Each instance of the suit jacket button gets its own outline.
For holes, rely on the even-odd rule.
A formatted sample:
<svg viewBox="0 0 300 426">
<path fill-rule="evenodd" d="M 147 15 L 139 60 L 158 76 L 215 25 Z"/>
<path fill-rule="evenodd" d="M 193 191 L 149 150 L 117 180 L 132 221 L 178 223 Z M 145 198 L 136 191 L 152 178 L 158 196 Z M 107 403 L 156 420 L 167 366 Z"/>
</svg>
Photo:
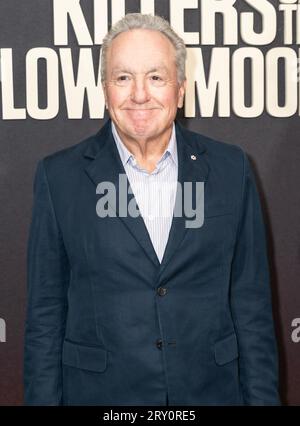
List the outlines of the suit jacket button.
<svg viewBox="0 0 300 426">
<path fill-rule="evenodd" d="M 156 344 L 156 345 L 158 349 L 162 349 L 162 345 L 163 343 L 162 339 L 157 339 Z"/>
<path fill-rule="evenodd" d="M 157 292 L 160 296 L 162 296 L 166 295 L 167 291 L 167 289 L 163 287 L 158 287 Z"/>
</svg>

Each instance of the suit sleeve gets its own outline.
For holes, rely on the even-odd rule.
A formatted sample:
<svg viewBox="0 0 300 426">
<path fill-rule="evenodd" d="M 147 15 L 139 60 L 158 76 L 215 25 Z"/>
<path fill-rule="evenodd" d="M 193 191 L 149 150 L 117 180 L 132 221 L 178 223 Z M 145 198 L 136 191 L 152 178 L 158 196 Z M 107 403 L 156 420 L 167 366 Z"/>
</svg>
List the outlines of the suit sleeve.
<svg viewBox="0 0 300 426">
<path fill-rule="evenodd" d="M 231 305 L 233 318 L 237 334 L 240 355 L 239 359 L 240 381 L 245 405 L 280 405 L 278 393 L 278 360 L 277 345 L 274 328 L 267 252 L 265 231 L 260 203 L 253 173 L 245 153 L 243 152 L 244 169 L 242 198 L 235 249 L 232 265 L 231 286 Z"/>
<path fill-rule="evenodd" d="M 64 336 L 67 310 L 67 291 L 69 280 L 69 265 L 61 234 L 56 218 L 52 202 L 43 159 L 38 164 L 34 181 L 34 197 L 31 222 L 27 248 L 27 302 L 24 347 L 24 399 L 25 405 L 61 405 L 62 399 L 62 369 L 61 365 L 62 345 Z"/>
</svg>

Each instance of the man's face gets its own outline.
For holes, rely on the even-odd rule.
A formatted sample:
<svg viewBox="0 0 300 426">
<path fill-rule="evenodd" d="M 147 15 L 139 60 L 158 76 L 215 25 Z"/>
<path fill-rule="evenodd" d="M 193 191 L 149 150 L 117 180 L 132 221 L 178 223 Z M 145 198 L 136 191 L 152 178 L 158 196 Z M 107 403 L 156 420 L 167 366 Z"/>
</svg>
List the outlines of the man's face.
<svg viewBox="0 0 300 426">
<path fill-rule="evenodd" d="M 121 136 L 136 140 L 149 140 L 161 137 L 169 131 L 175 118 L 178 107 L 182 107 L 185 87 L 185 83 L 178 84 L 177 69 L 175 61 L 175 49 L 167 37 L 157 31 L 138 29 L 122 33 L 113 40 L 108 50 L 107 55 L 106 81 L 104 85 L 104 91 L 106 102 L 111 118 L 115 124 Z"/>
</svg>

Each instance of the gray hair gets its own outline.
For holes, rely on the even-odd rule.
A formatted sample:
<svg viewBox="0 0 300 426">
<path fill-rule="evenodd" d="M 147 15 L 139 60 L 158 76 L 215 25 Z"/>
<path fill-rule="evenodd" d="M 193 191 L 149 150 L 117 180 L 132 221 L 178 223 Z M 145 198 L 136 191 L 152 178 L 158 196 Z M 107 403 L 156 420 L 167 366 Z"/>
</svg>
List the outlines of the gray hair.
<svg viewBox="0 0 300 426">
<path fill-rule="evenodd" d="M 144 29 L 158 31 L 165 35 L 172 43 L 175 49 L 175 63 L 176 61 L 178 79 L 179 83 L 183 82 L 185 79 L 185 63 L 187 54 L 185 44 L 184 42 L 171 27 L 168 21 L 159 16 L 154 16 L 150 14 L 132 13 L 126 15 L 114 25 L 106 35 L 103 41 L 101 55 L 101 81 L 104 82 L 106 78 L 107 54 L 108 49 L 112 41 L 120 34 L 127 31 L 135 29 Z"/>
</svg>

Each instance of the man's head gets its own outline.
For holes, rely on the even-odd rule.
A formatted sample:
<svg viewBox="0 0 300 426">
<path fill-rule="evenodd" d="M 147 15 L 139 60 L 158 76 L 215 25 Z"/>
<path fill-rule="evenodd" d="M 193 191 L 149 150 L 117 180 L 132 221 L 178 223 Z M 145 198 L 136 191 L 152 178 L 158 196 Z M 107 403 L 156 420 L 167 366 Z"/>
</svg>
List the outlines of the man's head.
<svg viewBox="0 0 300 426">
<path fill-rule="evenodd" d="M 105 37 L 102 48 L 101 74 L 106 103 L 111 117 L 122 136 L 132 139 L 142 139 L 147 140 L 156 139 L 165 134 L 169 131 L 175 118 L 178 106 L 182 108 L 185 88 L 185 70 L 186 50 L 184 42 L 172 29 L 167 21 L 157 16 L 137 14 L 128 14 L 114 26 Z"/>
</svg>

